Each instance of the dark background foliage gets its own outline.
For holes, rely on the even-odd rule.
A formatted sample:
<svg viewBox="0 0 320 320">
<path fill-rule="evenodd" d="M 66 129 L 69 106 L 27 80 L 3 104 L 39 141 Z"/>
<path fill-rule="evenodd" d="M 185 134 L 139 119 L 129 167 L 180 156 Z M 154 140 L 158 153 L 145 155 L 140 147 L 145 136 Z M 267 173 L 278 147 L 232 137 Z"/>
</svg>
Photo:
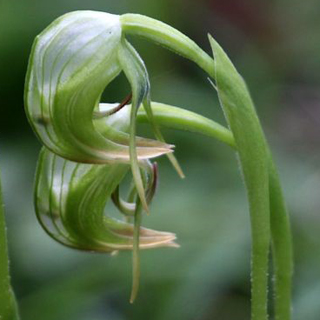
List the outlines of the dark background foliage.
<svg viewBox="0 0 320 320">
<path fill-rule="evenodd" d="M 166 22 L 187 34 L 209 52 L 207 33 L 211 33 L 225 49 L 247 81 L 280 170 L 288 206 L 291 215 L 295 250 L 294 297 L 294 319 L 317 320 L 320 316 L 320 196 L 319 140 L 320 134 L 320 40 L 320 2 L 316 0 L 299 1 L 293 0 L 254 1 L 228 0 L 163 0 L 159 1 L 139 0 L 62 0 L 28 0 L 18 1 L 0 0 L 0 92 L 1 114 L 0 138 L 1 164 L 13 283 L 20 305 L 22 320 L 50 320 L 191 319 L 248 319 L 250 307 L 250 228 L 245 193 L 238 170 L 235 155 L 228 147 L 200 136 L 168 130 L 163 130 L 167 140 L 176 145 L 176 153 L 187 176 L 182 182 L 164 158 L 159 160 L 161 180 L 158 196 L 154 202 L 151 216 L 144 219 L 144 225 L 177 233 L 181 249 L 160 249 L 142 252 L 142 274 L 140 294 L 134 306 L 128 303 L 131 283 L 131 254 L 125 252 L 113 258 L 107 255 L 76 252 L 57 244 L 46 235 L 36 221 L 32 201 L 33 178 L 40 145 L 28 125 L 23 108 L 23 89 L 28 57 L 34 37 L 58 16 L 69 11 L 84 9 L 100 10 L 118 14 L 132 12 L 144 14 Z M 147 64 L 151 79 L 153 100 L 169 103 L 193 110 L 224 123 L 223 117 L 214 92 L 206 79 L 206 75 L 189 62 L 147 42 L 136 39 L 131 39 Z M 121 101 L 130 89 L 122 76 L 104 93 L 104 101 Z"/>
</svg>

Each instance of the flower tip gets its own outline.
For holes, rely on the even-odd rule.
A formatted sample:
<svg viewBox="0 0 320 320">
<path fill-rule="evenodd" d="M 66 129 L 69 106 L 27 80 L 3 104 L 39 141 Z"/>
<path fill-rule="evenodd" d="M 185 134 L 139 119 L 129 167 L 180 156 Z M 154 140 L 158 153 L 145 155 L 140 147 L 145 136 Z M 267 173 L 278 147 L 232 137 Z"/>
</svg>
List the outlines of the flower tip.
<svg viewBox="0 0 320 320">
<path fill-rule="evenodd" d="M 150 216 L 150 212 L 149 208 L 147 204 L 146 203 L 143 207 L 145 211 L 147 216 Z"/>
<path fill-rule="evenodd" d="M 185 179 L 186 176 L 185 176 L 184 172 L 183 172 L 181 167 L 179 166 L 175 168 L 177 169 L 176 170 L 178 174 L 181 179 Z"/>
<path fill-rule="evenodd" d="M 170 243 L 168 243 L 167 247 L 176 248 L 180 248 L 180 245 L 177 243 L 173 241 Z"/>
<path fill-rule="evenodd" d="M 129 299 L 130 304 L 133 304 L 134 303 L 137 296 L 137 294 L 133 294 L 133 292 L 130 297 L 130 301 Z"/>
<path fill-rule="evenodd" d="M 110 254 L 113 258 L 113 256 L 117 256 L 119 254 L 119 250 L 114 250 L 110 252 Z"/>
<path fill-rule="evenodd" d="M 166 154 L 170 154 L 174 152 L 174 150 L 169 146 L 170 147 L 166 147 L 160 146 L 162 147 L 138 147 L 136 148 L 138 160 L 141 160 L 155 158 Z"/>
<path fill-rule="evenodd" d="M 209 42 L 215 41 L 214 40 L 213 36 L 209 33 L 207 33 L 207 38 L 208 36 Z"/>
</svg>

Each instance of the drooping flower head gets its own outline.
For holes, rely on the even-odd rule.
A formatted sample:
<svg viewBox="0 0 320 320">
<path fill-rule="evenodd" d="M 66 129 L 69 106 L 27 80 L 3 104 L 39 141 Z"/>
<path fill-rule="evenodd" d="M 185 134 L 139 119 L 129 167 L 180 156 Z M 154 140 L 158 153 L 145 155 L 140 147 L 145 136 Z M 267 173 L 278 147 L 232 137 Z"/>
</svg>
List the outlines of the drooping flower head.
<svg viewBox="0 0 320 320">
<path fill-rule="evenodd" d="M 131 162 L 132 171 L 138 193 L 144 209 L 148 210 L 139 170 L 138 160 L 149 159 L 166 153 L 178 172 L 183 176 L 181 169 L 171 153 L 172 146 L 164 143 L 161 134 L 153 121 L 150 103 L 150 85 L 147 71 L 141 58 L 125 37 L 126 34 L 134 34 L 145 37 L 174 51 L 194 61 L 209 72 L 213 73 L 212 59 L 206 54 L 191 40 L 175 29 L 165 24 L 143 16 L 132 14 L 120 16 L 102 12 L 88 11 L 76 11 L 64 15 L 56 20 L 41 33 L 35 40 L 30 58 L 26 82 L 25 97 L 26 110 L 30 123 L 38 137 L 46 147 L 63 158 L 84 163 L 109 163 L 113 161 Z M 129 135 L 109 127 L 104 126 L 102 130 L 93 119 L 93 114 L 98 114 L 101 95 L 107 85 L 123 71 L 131 86 L 132 96 Z M 136 137 L 135 119 L 137 111 L 142 103 L 144 107 L 159 141 Z"/>
<path fill-rule="evenodd" d="M 35 193 L 36 210 L 39 220 L 47 232 L 59 242 L 74 248 L 107 252 L 125 249 L 133 249 L 136 254 L 139 247 L 176 246 L 174 234 L 148 230 L 140 228 L 140 214 L 141 208 L 148 212 L 148 206 L 154 194 L 157 177 L 156 167 L 150 163 L 149 159 L 166 154 L 180 175 L 184 176 L 172 152 L 172 145 L 165 143 L 163 138 L 153 119 L 151 104 L 149 77 L 144 63 L 137 52 L 126 38 L 126 34 L 134 34 L 145 37 L 174 51 L 194 61 L 209 72 L 213 72 L 212 59 L 207 55 L 191 40 L 176 30 L 160 22 L 139 15 L 129 14 L 118 16 L 102 12 L 86 11 L 76 11 L 60 17 L 45 29 L 35 40 L 30 58 L 25 87 L 25 108 L 30 123 L 36 134 L 45 147 L 42 152 L 39 160 Z M 131 86 L 131 106 L 124 104 L 116 105 L 104 104 L 100 102 L 103 91 L 123 71 Z M 157 140 L 136 137 L 136 118 L 138 110 L 142 105 L 152 126 Z M 134 216 L 135 222 L 134 227 L 128 223 L 115 220 L 104 215 L 104 207 L 110 198 L 123 214 Z M 134 183 L 133 194 L 138 194 L 127 201 L 122 200 L 119 195 L 119 185 L 128 169 L 130 164 Z"/>
<path fill-rule="evenodd" d="M 146 70 L 142 61 L 134 50 L 123 37 L 119 16 L 100 12 L 86 11 L 80 11 L 67 14 L 56 20 L 36 38 L 31 55 L 26 85 L 26 110 L 31 124 L 39 139 L 53 152 L 64 158 L 78 162 L 89 163 L 110 163 L 116 161 L 127 162 L 131 159 L 134 176 L 140 196 L 146 207 L 141 178 L 138 167 L 138 160 L 152 158 L 171 151 L 170 146 L 162 142 L 135 137 L 135 117 L 138 107 L 149 98 L 149 82 Z M 101 94 L 105 88 L 121 71 L 125 73 L 132 87 L 132 100 L 130 134 L 123 133 L 110 126 L 105 126 L 102 132 L 93 120 L 93 112 L 99 113 L 99 105 Z"/>
</svg>

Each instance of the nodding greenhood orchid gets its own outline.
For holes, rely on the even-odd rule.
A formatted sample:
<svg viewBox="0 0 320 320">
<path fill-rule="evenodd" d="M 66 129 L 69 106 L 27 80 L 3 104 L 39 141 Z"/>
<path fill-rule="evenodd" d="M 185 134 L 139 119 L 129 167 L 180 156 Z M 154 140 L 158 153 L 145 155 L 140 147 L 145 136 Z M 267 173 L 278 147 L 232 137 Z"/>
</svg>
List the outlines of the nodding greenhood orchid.
<svg viewBox="0 0 320 320">
<path fill-rule="evenodd" d="M 136 194 L 137 192 L 134 183 L 127 201 L 120 198 L 119 186 L 126 175 L 130 167 L 128 163 L 114 161 L 103 164 L 92 164 L 75 162 L 63 158 L 52 152 L 47 148 L 43 146 L 39 158 L 36 177 L 35 196 L 35 207 L 38 220 L 48 234 L 57 241 L 69 247 L 81 250 L 100 252 L 114 252 L 122 250 L 133 250 L 133 261 L 134 269 L 131 302 L 135 299 L 138 289 L 139 269 L 135 266 L 139 265 L 138 249 L 144 249 L 162 247 L 179 247 L 174 241 L 176 237 L 174 233 L 157 231 L 140 227 L 141 223 L 141 203 Z M 98 127 L 103 125 L 124 134 L 129 128 L 130 111 L 131 107 L 123 108 L 115 113 L 109 113 L 117 106 L 106 104 L 100 104 L 101 112 L 111 114 L 106 117 L 94 120 Z M 152 164 L 148 159 L 138 160 L 139 170 L 141 174 L 146 197 L 146 204 L 150 205 L 156 190 L 158 173 L 156 164 Z M 105 215 L 106 203 L 111 200 L 119 210 L 129 220 L 134 217 L 134 225 L 126 221 L 122 221 Z"/>
<path fill-rule="evenodd" d="M 118 208 L 126 215 L 133 217 L 136 208 L 134 203 L 126 202 L 119 198 L 118 189 L 119 184 L 129 169 L 127 164 L 120 163 L 100 165 L 83 164 L 74 162 L 61 158 L 44 147 L 41 152 L 38 167 L 36 181 L 35 206 L 38 219 L 49 235 L 59 242 L 70 247 L 82 250 L 101 252 L 109 252 L 132 249 L 134 229 L 130 223 L 124 222 L 104 215 L 104 210 L 107 202 L 112 196 Z M 176 247 L 174 233 L 162 232 L 149 229 L 140 228 L 140 248 L 145 249 L 165 246 Z M 155 167 L 146 159 L 141 164 L 146 178 L 147 201 L 151 202 L 156 183 Z"/>
<path fill-rule="evenodd" d="M 54 22 L 37 37 L 34 43 L 30 60 L 26 88 L 26 110 L 31 124 L 40 140 L 53 152 L 69 160 L 86 163 L 110 163 L 115 161 L 127 162 L 131 159 L 134 177 L 137 183 L 137 187 L 145 208 L 147 207 L 142 187 L 142 180 L 139 172 L 137 160 L 152 158 L 172 151 L 171 146 L 161 142 L 135 137 L 135 118 L 137 110 L 141 103 L 146 100 L 149 94 L 149 83 L 147 73 L 140 58 L 123 37 L 119 16 L 98 12 L 84 11 L 70 13 L 65 15 Z M 93 114 L 100 114 L 99 103 L 104 88 L 123 70 L 132 86 L 132 99 L 130 136 L 110 126 L 104 128 L 103 132 L 99 131 L 99 127 L 94 125 Z"/>
<path fill-rule="evenodd" d="M 145 17 L 137 15 L 128 15 L 118 16 L 102 12 L 86 11 L 76 11 L 65 15 L 57 19 L 40 34 L 35 39 L 30 57 L 25 88 L 25 108 L 30 123 L 36 134 L 45 147 L 41 154 L 38 166 L 35 201 L 38 218 L 47 232 L 58 241 L 69 246 L 85 250 L 108 251 L 135 248 L 136 257 L 140 242 L 140 247 L 175 246 L 175 234 L 140 229 L 139 218 L 141 207 L 146 211 L 155 191 L 154 178 L 155 171 L 151 169 L 149 159 L 166 154 L 182 178 L 182 171 L 172 153 L 172 146 L 165 142 L 154 120 L 151 105 L 149 77 L 143 61 L 124 36 L 136 29 L 135 34 L 145 36 L 203 65 L 203 60 L 208 69 L 212 59 L 207 55 L 192 41 L 176 30 L 160 22 L 156 27 Z M 131 86 L 131 106 L 106 104 L 100 103 L 102 93 L 107 85 L 118 76 L 123 71 Z M 133 202 L 126 202 L 119 198 L 118 186 L 128 168 L 130 162 L 135 188 L 139 198 L 132 198 Z M 135 227 L 103 216 L 103 208 L 111 195 L 116 206 L 125 214 L 132 214 L 135 218 Z M 136 117 L 141 104 L 153 128 L 157 140 L 136 137 Z"/>
<path fill-rule="evenodd" d="M 148 212 L 148 206 L 154 195 L 157 178 L 156 166 L 151 163 L 150 159 L 166 154 L 178 173 L 183 176 L 181 168 L 173 155 L 173 146 L 165 142 L 157 125 L 197 132 L 219 139 L 237 151 L 249 202 L 252 237 L 252 320 L 267 320 L 269 250 L 271 238 L 275 269 L 275 299 L 276 319 L 290 320 L 292 254 L 289 219 L 286 210 L 279 180 L 271 154 L 252 101 L 244 81 L 226 54 L 215 40 L 209 35 L 214 60 L 194 42 L 177 30 L 159 21 L 137 14 L 114 15 L 102 12 L 86 11 L 76 11 L 58 18 L 35 39 L 30 58 L 25 87 L 25 108 L 30 123 L 44 147 L 38 165 L 35 194 L 36 209 L 39 220 L 47 232 L 58 241 L 68 246 L 80 249 L 106 252 L 133 249 L 133 284 L 131 302 L 135 298 L 138 289 L 139 269 L 138 249 L 164 246 L 175 247 L 175 234 L 140 228 L 142 208 Z M 228 124 L 228 129 L 194 113 L 158 103 L 151 103 L 149 76 L 143 61 L 135 49 L 126 39 L 126 35 L 137 35 L 163 46 L 195 63 L 206 72 L 216 90 Z M 131 87 L 131 94 L 121 104 L 105 104 L 100 102 L 103 91 L 123 71 Z M 134 218 L 134 225 L 105 216 L 104 208 L 109 198 L 127 219 Z M 134 183 L 127 201 L 120 198 L 119 186 L 130 166 Z M 138 120 L 151 124 L 156 140 L 136 137 L 136 124 Z M 131 98 L 131 105 L 127 104 Z"/>
<path fill-rule="evenodd" d="M 199 48 L 195 43 L 178 31 L 160 22 L 154 25 L 154 20 L 140 15 L 128 14 L 121 16 L 101 12 L 87 11 L 75 11 L 58 18 L 37 37 L 32 48 L 26 80 L 25 99 L 26 110 L 30 123 L 38 137 L 47 148 L 64 158 L 77 162 L 90 163 L 109 163 L 113 161 L 131 162 L 133 177 L 144 209 L 148 211 L 140 173 L 138 167 L 138 160 L 154 158 L 166 153 L 182 178 L 183 173 L 171 152 L 173 146 L 165 143 L 159 130 L 154 122 L 150 105 L 150 86 L 148 74 L 142 59 L 125 37 L 126 34 L 135 34 L 146 37 L 192 60 L 213 73 L 212 59 Z M 110 126 L 102 128 L 94 124 L 93 117 L 104 117 L 99 108 L 101 95 L 107 85 L 122 72 L 125 74 L 131 86 L 132 100 L 129 135 L 119 131 Z M 136 137 L 136 129 L 135 120 L 138 108 L 142 103 L 153 126 L 155 134 L 159 141 Z"/>
</svg>

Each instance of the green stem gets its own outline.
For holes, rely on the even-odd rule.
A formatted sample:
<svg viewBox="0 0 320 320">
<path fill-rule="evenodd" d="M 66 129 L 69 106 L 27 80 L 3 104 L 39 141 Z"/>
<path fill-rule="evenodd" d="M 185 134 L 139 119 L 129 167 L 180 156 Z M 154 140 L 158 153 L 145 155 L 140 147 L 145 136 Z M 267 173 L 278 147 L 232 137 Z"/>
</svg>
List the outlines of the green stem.
<svg viewBox="0 0 320 320">
<path fill-rule="evenodd" d="M 156 123 L 161 126 L 173 129 L 183 130 L 191 132 L 197 133 L 211 137 L 216 139 L 236 149 L 236 147 L 233 135 L 230 130 L 212 120 L 200 115 L 190 111 L 176 107 L 156 102 L 152 102 L 152 108 L 154 115 Z M 149 119 L 144 109 L 140 108 L 138 111 L 137 120 L 142 123 L 149 123 Z"/>
<path fill-rule="evenodd" d="M 125 14 L 120 16 L 123 33 L 128 34 L 137 35 L 161 45 L 178 54 L 194 62 L 208 74 L 212 79 L 215 75 L 213 59 L 199 47 L 196 43 L 179 31 L 168 25 L 160 21 L 138 14 Z"/>
<path fill-rule="evenodd" d="M 17 306 L 14 294 L 11 287 L 9 269 L 9 260 L 7 246 L 7 241 L 5 221 L 1 185 L 0 183 L 0 320 L 18 320 L 19 318 Z"/>
<path fill-rule="evenodd" d="M 140 265 L 139 244 L 139 236 L 140 228 L 142 217 L 142 205 L 140 199 L 137 199 L 136 206 L 136 208 L 134 216 L 134 221 L 133 250 L 132 254 L 133 260 L 133 267 L 132 271 L 133 275 L 132 289 L 130 299 L 130 303 L 133 303 L 138 293 L 140 280 Z"/>
<path fill-rule="evenodd" d="M 293 262 L 293 256 L 291 232 L 289 217 L 287 212 L 277 171 L 270 153 L 269 160 L 270 208 L 271 229 L 272 237 L 272 245 L 273 261 L 275 277 L 274 287 L 275 313 L 275 320 L 289 320 L 291 317 L 291 298 L 292 284 Z"/>
<path fill-rule="evenodd" d="M 292 266 L 292 248 L 289 218 L 285 206 L 280 183 L 278 175 L 270 153 L 267 160 L 268 164 L 269 186 L 271 231 L 272 239 L 272 249 L 274 265 L 275 279 L 274 289 L 275 293 L 275 312 L 277 320 L 289 320 L 291 315 L 291 288 Z M 237 151 L 237 148 L 232 132 L 218 123 L 190 111 L 167 105 L 158 103 L 151 103 L 155 121 L 160 125 L 173 129 L 183 130 L 201 134 L 211 137 L 225 143 Z M 142 123 L 148 123 L 148 118 L 143 109 L 139 109 L 137 120 Z M 257 258 L 261 264 L 265 265 L 266 256 L 261 257 L 258 252 Z M 266 286 L 265 276 L 261 280 L 259 277 L 252 282 L 259 282 Z M 258 308 L 264 312 L 263 317 L 265 317 L 266 307 L 260 305 Z M 260 312 L 254 311 L 260 316 L 255 316 L 256 319 L 263 319 Z M 257 229 L 257 233 L 253 237 L 260 238 L 259 229 Z M 251 207 L 251 210 L 260 210 L 260 209 Z M 263 194 L 263 199 L 265 205 L 266 200 Z M 263 276 L 264 273 L 258 273 Z M 254 247 L 253 250 L 258 250 Z"/>
<path fill-rule="evenodd" d="M 251 320 L 268 320 L 268 272 L 269 252 L 271 237 L 270 214 L 269 178 L 268 157 L 268 150 L 263 131 L 251 98 L 245 83 L 228 57 L 218 43 L 209 35 L 209 40 L 213 51 L 216 75 L 215 74 L 216 87 L 221 105 L 225 113 L 226 119 L 235 139 L 238 150 L 239 158 L 239 162 L 246 188 L 250 214 L 252 242 L 251 261 L 251 280 L 252 284 L 251 289 Z"/>
</svg>

